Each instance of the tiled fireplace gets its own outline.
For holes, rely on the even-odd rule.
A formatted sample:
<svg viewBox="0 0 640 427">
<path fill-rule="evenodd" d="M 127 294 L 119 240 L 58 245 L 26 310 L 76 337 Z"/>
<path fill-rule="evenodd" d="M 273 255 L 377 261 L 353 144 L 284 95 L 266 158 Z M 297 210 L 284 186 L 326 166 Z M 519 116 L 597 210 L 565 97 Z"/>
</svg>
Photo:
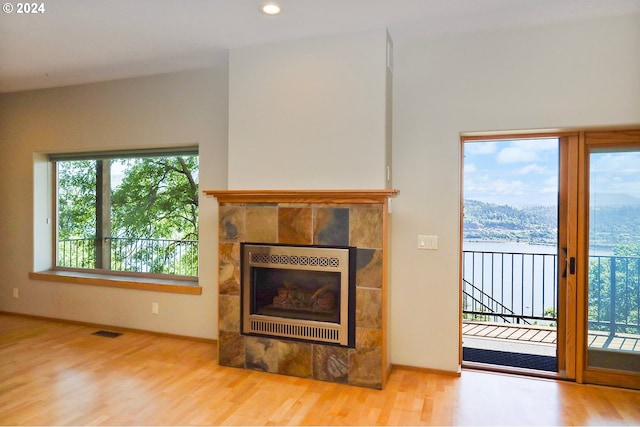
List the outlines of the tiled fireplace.
<svg viewBox="0 0 640 427">
<path fill-rule="evenodd" d="M 204 191 L 208 195 L 216 196 L 219 204 L 219 361 L 221 365 L 379 389 L 383 387 L 388 373 L 386 337 L 386 289 L 387 221 L 388 199 L 398 193 L 394 190 L 292 191 Z M 243 329 L 242 313 L 250 307 L 242 302 L 241 246 L 260 249 L 264 246 L 299 248 L 302 254 L 314 248 L 350 248 L 355 274 L 355 309 L 350 320 L 355 323 L 353 339 L 338 343 L 316 341 L 312 338 L 272 336 Z M 275 286 L 282 295 L 269 295 L 268 299 L 285 304 L 286 287 L 294 285 Z M 336 297 L 325 293 L 324 303 Z M 296 278 L 298 270 L 291 270 Z"/>
</svg>

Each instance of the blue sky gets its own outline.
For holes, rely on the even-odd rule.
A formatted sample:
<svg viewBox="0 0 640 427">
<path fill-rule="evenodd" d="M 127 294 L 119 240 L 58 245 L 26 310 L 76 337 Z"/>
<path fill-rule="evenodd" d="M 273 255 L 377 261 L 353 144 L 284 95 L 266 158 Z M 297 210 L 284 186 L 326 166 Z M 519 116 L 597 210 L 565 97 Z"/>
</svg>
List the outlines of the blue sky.
<svg viewBox="0 0 640 427">
<path fill-rule="evenodd" d="M 542 205 L 553 205 L 557 204 L 558 184 L 558 140 L 554 138 L 519 140 L 466 142 L 464 148 L 464 198 L 499 204 L 507 204 L 513 206 Z M 612 202 L 619 203 L 620 198 L 615 197 L 602 199 L 601 195 L 624 195 L 625 201 L 630 196 L 638 198 L 636 202 L 640 204 L 640 151 L 614 151 L 610 152 L 593 152 L 590 157 L 590 190 L 593 198 L 595 193 L 600 195 L 599 200 L 605 203 Z"/>
<path fill-rule="evenodd" d="M 590 189 L 592 196 L 594 193 L 605 194 L 620 194 L 640 198 L 640 152 L 632 152 L 619 151 L 615 152 L 600 152 L 592 153 L 590 157 Z"/>
<path fill-rule="evenodd" d="M 464 198 L 499 204 L 507 204 L 513 206 L 542 205 L 553 205 L 557 203 L 558 191 L 558 139 L 537 139 L 502 141 L 489 141 L 467 142 L 464 147 Z"/>
</svg>

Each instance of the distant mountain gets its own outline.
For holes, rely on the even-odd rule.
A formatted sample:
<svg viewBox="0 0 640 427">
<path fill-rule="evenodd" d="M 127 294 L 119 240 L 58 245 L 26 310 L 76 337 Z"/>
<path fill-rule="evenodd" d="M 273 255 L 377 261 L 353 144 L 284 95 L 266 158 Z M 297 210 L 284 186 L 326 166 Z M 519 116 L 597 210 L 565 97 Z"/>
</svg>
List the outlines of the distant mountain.
<svg viewBox="0 0 640 427">
<path fill-rule="evenodd" d="M 515 242 L 533 244 L 548 244 L 555 245 L 557 241 L 557 208 L 553 206 L 538 206 L 518 207 L 481 202 L 476 200 L 464 199 L 463 236 L 464 241 L 482 241 Z M 590 226 L 590 243 L 600 246 L 614 246 L 620 244 L 636 243 L 640 241 L 640 199 L 635 197 L 623 194 L 599 194 L 597 201 L 597 207 L 592 209 L 589 214 Z"/>
<path fill-rule="evenodd" d="M 466 199 L 464 203 L 464 241 L 503 241 L 536 244 L 557 244 L 557 209 L 552 206 L 542 206 L 516 207 L 482 202 L 474 200 Z"/>
<path fill-rule="evenodd" d="M 590 197 L 592 203 L 595 203 L 599 206 L 640 206 L 640 198 L 631 195 L 620 193 L 600 193 L 594 194 L 592 193 Z"/>
<path fill-rule="evenodd" d="M 590 243 L 597 245 L 611 245 L 637 243 L 640 239 L 640 205 L 606 205 L 598 200 L 598 205 L 590 211 L 589 221 L 590 223 Z"/>
</svg>

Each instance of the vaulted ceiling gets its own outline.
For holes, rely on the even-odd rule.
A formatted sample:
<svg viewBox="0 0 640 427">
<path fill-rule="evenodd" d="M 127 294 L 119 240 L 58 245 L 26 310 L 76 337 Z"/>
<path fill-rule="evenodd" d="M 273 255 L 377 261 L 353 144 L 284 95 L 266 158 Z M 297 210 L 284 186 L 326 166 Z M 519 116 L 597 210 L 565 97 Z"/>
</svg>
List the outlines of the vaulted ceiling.
<svg viewBox="0 0 640 427">
<path fill-rule="evenodd" d="M 278 0 L 284 11 L 279 16 L 268 16 L 258 11 L 263 0 L 37 0 L 41 13 L 19 14 L 15 0 L 3 0 L 12 6 L 0 14 L 0 92 L 8 92 L 85 83 L 214 66 L 226 63 L 229 49 L 285 40 L 388 28 L 395 43 L 417 37 L 430 37 L 498 28 L 532 26 L 555 22 L 577 20 L 634 13 L 640 13 L 640 0 Z"/>
</svg>

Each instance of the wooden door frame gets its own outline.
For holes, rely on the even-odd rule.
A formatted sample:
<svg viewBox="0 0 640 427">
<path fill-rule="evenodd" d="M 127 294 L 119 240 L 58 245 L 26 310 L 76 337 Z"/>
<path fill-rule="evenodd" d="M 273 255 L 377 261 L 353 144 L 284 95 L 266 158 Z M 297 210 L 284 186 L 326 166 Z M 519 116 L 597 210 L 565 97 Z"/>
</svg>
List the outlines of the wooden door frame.
<svg viewBox="0 0 640 427">
<path fill-rule="evenodd" d="M 588 366 L 588 324 L 587 320 L 588 304 L 589 254 L 588 248 L 589 242 L 589 193 L 589 181 L 590 175 L 589 162 L 591 152 L 595 150 L 616 149 L 632 149 L 640 150 L 640 128 L 618 130 L 605 130 L 581 132 L 578 150 L 579 163 L 578 180 L 580 186 L 578 194 L 577 261 L 577 280 L 579 285 L 577 289 L 577 305 L 578 315 L 576 324 L 577 330 L 577 346 L 579 350 L 576 355 L 576 382 L 626 387 L 640 389 L 640 373 L 610 369 L 592 367 Z"/>
<path fill-rule="evenodd" d="M 557 255 L 558 263 L 558 322 L 557 329 L 558 333 L 557 346 L 558 373 L 553 375 L 543 375 L 572 380 L 576 378 L 576 318 L 577 314 L 576 305 L 576 291 L 577 285 L 576 276 L 561 278 L 562 271 L 561 262 L 563 256 L 562 251 L 563 247 L 571 248 L 565 261 L 571 256 L 575 257 L 577 218 L 578 205 L 577 201 L 578 183 L 577 175 L 571 178 L 570 170 L 577 170 L 578 164 L 577 148 L 579 143 L 579 133 L 575 131 L 529 131 L 517 132 L 489 132 L 467 133 L 461 134 L 460 165 L 460 252 L 462 252 L 463 236 L 464 196 L 463 192 L 464 182 L 464 146 L 465 142 L 482 141 L 496 141 L 550 138 L 557 138 L 559 142 L 558 223 L 558 251 Z M 459 320 L 459 362 L 462 366 L 462 257 L 459 256 Z"/>
<path fill-rule="evenodd" d="M 562 308 L 558 311 L 558 342 L 563 344 L 558 346 L 558 371 L 561 376 L 567 379 L 576 379 L 576 362 L 577 346 L 576 342 L 577 294 L 577 275 L 569 272 L 569 258 L 576 258 L 578 206 L 578 178 L 576 172 L 578 168 L 578 159 L 579 133 L 572 133 L 560 136 L 559 151 L 559 189 L 558 212 L 558 307 Z"/>
</svg>

